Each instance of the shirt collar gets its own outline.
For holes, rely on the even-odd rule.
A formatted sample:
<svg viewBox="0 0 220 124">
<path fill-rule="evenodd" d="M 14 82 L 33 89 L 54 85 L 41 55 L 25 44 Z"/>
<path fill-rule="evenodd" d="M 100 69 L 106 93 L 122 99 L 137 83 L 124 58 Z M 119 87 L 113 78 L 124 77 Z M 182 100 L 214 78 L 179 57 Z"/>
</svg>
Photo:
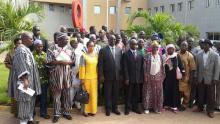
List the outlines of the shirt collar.
<svg viewBox="0 0 220 124">
<path fill-rule="evenodd" d="M 113 47 L 109 45 L 110 50 L 111 49 L 115 49 L 115 46 L 113 46 Z"/>
<path fill-rule="evenodd" d="M 130 49 L 130 50 L 132 53 L 137 51 L 135 50 Z"/>
</svg>

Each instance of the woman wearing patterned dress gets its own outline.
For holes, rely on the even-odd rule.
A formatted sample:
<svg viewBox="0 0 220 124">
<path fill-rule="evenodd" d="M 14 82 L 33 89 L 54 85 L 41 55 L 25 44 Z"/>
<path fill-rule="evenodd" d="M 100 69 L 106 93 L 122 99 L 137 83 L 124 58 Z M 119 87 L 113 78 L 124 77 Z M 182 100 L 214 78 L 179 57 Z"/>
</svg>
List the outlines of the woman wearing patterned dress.
<svg viewBox="0 0 220 124">
<path fill-rule="evenodd" d="M 149 113 L 149 109 L 153 109 L 153 111 L 160 114 L 163 106 L 163 82 L 165 74 L 164 73 L 164 69 L 162 57 L 159 53 L 158 51 L 159 45 L 157 42 L 153 42 L 152 45 L 152 52 L 146 55 L 145 59 L 144 68 L 144 75 L 143 94 L 143 100 L 142 100 L 145 112 L 147 114 Z"/>
<path fill-rule="evenodd" d="M 87 104 L 85 104 L 84 115 L 85 116 L 87 117 L 88 115 L 93 116 L 97 113 L 97 81 L 97 72 L 98 56 L 94 50 L 94 46 L 95 46 L 94 42 L 90 41 L 87 44 L 87 49 L 88 49 L 87 53 L 83 54 L 83 55 L 81 58 L 80 63 L 79 78 L 80 78 L 83 85 L 82 87 L 89 93 L 89 103 Z"/>
</svg>

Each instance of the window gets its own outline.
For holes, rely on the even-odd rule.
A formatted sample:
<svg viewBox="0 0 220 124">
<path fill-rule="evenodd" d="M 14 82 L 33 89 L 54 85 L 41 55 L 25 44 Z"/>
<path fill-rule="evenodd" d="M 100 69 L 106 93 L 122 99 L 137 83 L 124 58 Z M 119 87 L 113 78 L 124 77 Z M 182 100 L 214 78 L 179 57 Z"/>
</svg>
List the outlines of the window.
<svg viewBox="0 0 220 124">
<path fill-rule="evenodd" d="M 49 4 L 49 11 L 54 11 L 54 5 L 53 4 Z"/>
<path fill-rule="evenodd" d="M 213 40 L 220 40 L 220 32 L 207 32 L 208 39 Z"/>
<path fill-rule="evenodd" d="M 94 8 L 94 14 L 100 14 L 101 12 L 101 7 L 99 5 L 95 5 Z"/>
<path fill-rule="evenodd" d="M 116 7 L 115 6 L 111 6 L 109 9 L 109 13 L 112 15 L 114 15 L 116 12 Z"/>
<path fill-rule="evenodd" d="M 68 14 L 71 15 L 72 13 L 72 8 L 70 6 L 68 9 Z"/>
<path fill-rule="evenodd" d="M 138 11 L 143 11 L 143 8 L 138 8 Z"/>
<path fill-rule="evenodd" d="M 182 11 L 182 7 L 183 3 L 181 2 L 182 3 L 178 3 L 178 11 L 182 12 L 180 11 Z"/>
<path fill-rule="evenodd" d="M 175 10 L 175 4 L 170 4 L 171 13 L 172 12 L 176 11 Z"/>
<path fill-rule="evenodd" d="M 163 13 L 165 11 L 165 7 L 164 6 L 160 6 L 160 11 Z"/>
<path fill-rule="evenodd" d="M 211 0 L 206 0 L 206 6 L 207 8 L 210 7 L 211 3 Z"/>
<path fill-rule="evenodd" d="M 158 7 L 154 7 L 155 12 L 157 13 L 158 11 Z"/>
<path fill-rule="evenodd" d="M 64 6 L 60 6 L 60 12 L 64 13 L 65 11 L 65 7 Z"/>
<path fill-rule="evenodd" d="M 189 10 L 192 10 L 194 7 L 194 0 L 190 0 L 189 2 L 188 0 L 188 4 Z"/>
<path fill-rule="evenodd" d="M 125 14 L 131 14 L 131 7 L 126 7 L 125 10 Z"/>
<path fill-rule="evenodd" d="M 216 0 L 216 5 L 220 5 L 220 0 Z"/>
</svg>

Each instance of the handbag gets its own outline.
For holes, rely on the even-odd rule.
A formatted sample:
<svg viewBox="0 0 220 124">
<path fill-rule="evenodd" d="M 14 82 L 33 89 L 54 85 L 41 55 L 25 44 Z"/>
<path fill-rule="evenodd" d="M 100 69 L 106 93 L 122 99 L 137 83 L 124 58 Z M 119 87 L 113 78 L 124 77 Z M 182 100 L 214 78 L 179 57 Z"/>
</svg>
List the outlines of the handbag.
<svg viewBox="0 0 220 124">
<path fill-rule="evenodd" d="M 80 103 L 84 104 L 88 104 L 89 102 L 89 93 L 85 90 L 83 88 L 77 92 L 74 98 L 74 100 Z"/>
<path fill-rule="evenodd" d="M 182 78 L 182 74 L 179 68 L 180 67 L 177 67 L 176 72 L 176 78 L 179 80 L 183 79 Z"/>
</svg>

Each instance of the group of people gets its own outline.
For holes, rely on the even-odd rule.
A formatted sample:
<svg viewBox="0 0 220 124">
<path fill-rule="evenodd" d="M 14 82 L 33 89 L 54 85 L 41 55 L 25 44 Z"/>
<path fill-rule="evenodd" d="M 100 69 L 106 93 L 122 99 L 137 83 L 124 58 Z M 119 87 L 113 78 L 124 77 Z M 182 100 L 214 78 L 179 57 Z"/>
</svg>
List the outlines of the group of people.
<svg viewBox="0 0 220 124">
<path fill-rule="evenodd" d="M 150 39 L 147 39 L 144 30 L 138 33 L 132 32 L 130 38 L 122 32 L 119 35 L 109 31 L 106 26 L 102 26 L 102 30 L 97 33 L 95 27 L 91 25 L 89 34 L 84 30 L 80 30 L 70 34 L 65 27 L 62 27 L 59 32 L 54 33 L 54 42 L 49 44 L 40 34 L 40 27 L 36 25 L 33 29 L 33 35 L 27 32 L 21 33 L 20 37 L 14 40 L 15 48 L 7 54 L 5 61 L 6 67 L 10 69 L 9 84 L 9 96 L 12 97 L 12 109 L 15 115 L 19 119 L 21 124 L 35 124 L 39 122 L 34 121 L 36 98 L 40 103 L 40 116 L 46 119 L 50 118 L 47 112 L 48 98 L 48 90 L 53 98 L 53 123 L 57 123 L 61 115 L 68 120 L 72 120 L 71 111 L 73 106 L 80 110 L 85 117 L 91 116 L 95 116 L 97 112 L 98 100 L 101 83 L 103 86 L 106 116 L 110 116 L 111 112 L 117 115 L 121 114 L 118 108 L 118 100 L 121 89 L 125 92 L 125 109 L 124 114 L 127 115 L 132 111 L 138 114 L 154 112 L 159 114 L 166 110 L 170 110 L 174 112 L 183 111 L 194 104 L 197 105 L 197 109 L 193 111 L 202 112 L 206 106 L 207 115 L 211 118 L 214 118 L 214 110 L 220 108 L 220 84 L 219 80 L 220 74 L 220 43 L 213 45 L 211 41 L 207 39 L 199 41 L 199 46 L 192 48 L 193 38 L 184 39 L 178 42 L 179 49 L 173 44 L 167 44 L 165 47 L 161 42 L 159 35 L 155 34 Z M 82 89 L 86 90 L 89 95 L 89 100 L 88 104 L 84 104 L 80 103 L 74 99 L 75 95 Z M 20 85 L 26 90 L 30 88 L 35 91 L 34 95 L 28 94 L 19 89 Z"/>
</svg>

